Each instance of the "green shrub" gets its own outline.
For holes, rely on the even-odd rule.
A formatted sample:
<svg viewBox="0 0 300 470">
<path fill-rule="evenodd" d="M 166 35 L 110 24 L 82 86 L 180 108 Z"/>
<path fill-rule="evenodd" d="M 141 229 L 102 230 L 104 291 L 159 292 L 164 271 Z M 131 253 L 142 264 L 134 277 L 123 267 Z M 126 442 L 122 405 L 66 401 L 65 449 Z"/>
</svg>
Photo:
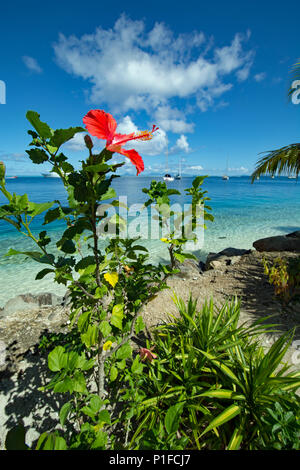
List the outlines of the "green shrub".
<svg viewBox="0 0 300 470">
<path fill-rule="evenodd" d="M 279 297 L 285 305 L 298 297 L 300 293 L 300 257 L 295 258 L 291 258 L 288 260 L 277 257 L 272 264 L 263 257 L 264 272 L 268 277 L 270 285 L 274 285 L 275 295 Z"/>
<path fill-rule="evenodd" d="M 280 363 L 292 339 L 292 333 L 285 334 L 275 342 L 267 353 L 258 343 L 260 333 L 271 331 L 271 327 L 263 326 L 262 320 L 250 326 L 243 325 L 239 326 L 240 306 L 236 298 L 219 309 L 215 308 L 212 300 L 204 305 L 202 309 L 197 310 L 196 302 L 191 298 L 187 304 L 175 297 L 179 318 L 173 318 L 172 322 L 158 327 L 155 332 L 155 352 L 158 358 L 148 362 L 142 378 L 139 383 L 139 403 L 134 405 L 137 416 L 129 447 L 133 449 L 226 449 L 230 450 L 243 449 L 251 450 L 273 446 L 274 436 L 269 432 L 270 426 L 268 419 L 270 411 L 277 403 L 284 411 L 295 416 L 294 426 L 299 430 L 299 405 L 295 391 L 300 386 L 300 374 L 289 372 L 288 366 Z"/>
</svg>

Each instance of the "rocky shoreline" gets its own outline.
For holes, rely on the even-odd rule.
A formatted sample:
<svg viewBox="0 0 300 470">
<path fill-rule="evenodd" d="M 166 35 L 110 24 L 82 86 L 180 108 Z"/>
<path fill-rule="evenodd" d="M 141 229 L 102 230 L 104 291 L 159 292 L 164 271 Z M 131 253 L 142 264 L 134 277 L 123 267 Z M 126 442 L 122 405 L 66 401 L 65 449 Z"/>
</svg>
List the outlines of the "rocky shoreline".
<svg viewBox="0 0 300 470">
<path fill-rule="evenodd" d="M 237 295 L 241 302 L 241 310 L 240 323 L 250 322 L 272 314 L 271 322 L 278 324 L 279 333 L 263 335 L 261 339 L 262 345 L 268 349 L 281 333 L 300 325 L 300 302 L 296 302 L 288 307 L 283 307 L 280 301 L 274 297 L 274 288 L 269 283 L 263 271 L 262 258 L 273 260 L 278 257 L 299 257 L 300 247 L 300 231 L 281 237 L 271 237 L 253 243 L 255 250 L 243 250 L 228 248 L 218 253 L 209 253 L 205 264 L 188 260 L 182 265 L 179 273 L 168 280 L 169 289 L 160 292 L 157 297 L 147 304 L 143 311 L 143 317 L 149 334 L 154 326 L 169 319 L 169 314 L 178 315 L 172 298 L 175 294 L 186 302 L 191 294 L 198 302 L 199 310 L 204 302 L 212 297 L 216 306 L 220 306 L 226 301 Z M 50 293 L 43 293 L 38 295 L 20 295 L 8 301 L 0 313 L 0 448 L 4 448 L 5 436 L 8 430 L 21 420 L 30 429 L 27 439 L 29 444 L 55 421 L 60 404 L 56 398 L 38 390 L 47 381 L 47 368 L 46 359 L 41 357 L 38 351 L 38 345 L 44 332 L 62 332 L 68 330 L 69 309 L 66 303 L 66 299 Z M 296 370 L 300 370 L 300 332 L 296 330 L 293 342 L 284 359 Z"/>
</svg>

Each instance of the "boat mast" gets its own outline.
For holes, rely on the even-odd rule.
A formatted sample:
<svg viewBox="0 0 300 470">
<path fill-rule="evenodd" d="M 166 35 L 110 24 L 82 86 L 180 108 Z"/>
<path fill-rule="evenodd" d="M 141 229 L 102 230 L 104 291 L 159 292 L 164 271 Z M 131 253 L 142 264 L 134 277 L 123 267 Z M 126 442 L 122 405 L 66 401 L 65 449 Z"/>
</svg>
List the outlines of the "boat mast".
<svg viewBox="0 0 300 470">
<path fill-rule="evenodd" d="M 170 172 L 169 171 L 168 164 L 168 142 L 167 140 L 167 144 L 166 157 L 166 173 Z"/>
</svg>

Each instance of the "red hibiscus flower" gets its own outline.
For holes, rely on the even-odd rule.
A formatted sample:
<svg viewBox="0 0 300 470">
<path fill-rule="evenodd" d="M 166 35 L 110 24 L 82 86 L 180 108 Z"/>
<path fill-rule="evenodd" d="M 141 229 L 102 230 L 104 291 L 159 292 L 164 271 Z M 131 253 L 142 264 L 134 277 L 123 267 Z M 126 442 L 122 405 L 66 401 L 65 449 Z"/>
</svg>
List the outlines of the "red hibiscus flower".
<svg viewBox="0 0 300 470">
<path fill-rule="evenodd" d="M 131 140 L 151 140 L 154 132 L 159 128 L 153 125 L 152 131 L 143 131 L 138 133 L 124 134 L 120 134 L 116 133 L 117 124 L 112 115 L 101 110 L 91 110 L 84 116 L 83 121 L 89 133 L 97 138 L 106 140 L 106 146 L 107 150 L 121 154 L 127 157 L 135 166 L 137 170 L 137 175 L 144 170 L 144 163 L 141 157 L 136 150 L 126 150 L 122 148 L 122 145 Z"/>
</svg>

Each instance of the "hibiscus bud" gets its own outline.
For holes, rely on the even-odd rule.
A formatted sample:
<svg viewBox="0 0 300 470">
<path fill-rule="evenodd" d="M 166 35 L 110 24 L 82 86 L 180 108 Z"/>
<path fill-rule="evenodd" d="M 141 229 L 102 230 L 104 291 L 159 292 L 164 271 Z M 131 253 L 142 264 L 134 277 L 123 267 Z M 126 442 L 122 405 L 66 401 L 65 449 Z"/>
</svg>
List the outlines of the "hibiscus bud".
<svg viewBox="0 0 300 470">
<path fill-rule="evenodd" d="M 5 174 L 5 166 L 4 162 L 0 161 L 0 180 L 4 180 Z"/>
<path fill-rule="evenodd" d="M 85 141 L 86 146 L 90 151 L 93 147 L 93 143 L 91 137 L 89 135 L 85 135 L 84 139 Z"/>
</svg>

